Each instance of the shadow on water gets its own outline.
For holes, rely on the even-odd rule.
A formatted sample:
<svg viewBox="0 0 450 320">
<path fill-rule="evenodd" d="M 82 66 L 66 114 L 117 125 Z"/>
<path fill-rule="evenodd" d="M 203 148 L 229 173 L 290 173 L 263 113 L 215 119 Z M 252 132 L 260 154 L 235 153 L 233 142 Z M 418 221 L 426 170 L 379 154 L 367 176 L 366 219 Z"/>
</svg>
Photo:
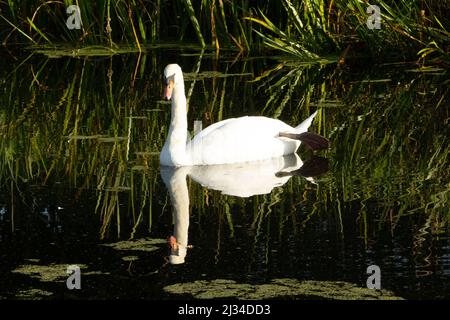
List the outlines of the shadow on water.
<svg viewBox="0 0 450 320">
<path fill-rule="evenodd" d="M 371 66 L 358 62 L 345 66 L 330 64 L 300 64 L 278 58 L 238 59 L 226 51 L 219 57 L 190 48 L 179 50 L 165 48 L 152 50 L 143 55 L 128 54 L 92 57 L 64 57 L 0 52 L 0 210 L 1 298 L 40 299 L 69 298 L 128 298 L 219 297 L 226 282 L 226 296 L 245 298 L 387 298 L 397 296 L 408 298 L 449 298 L 449 227 L 448 133 L 449 72 L 435 68 L 424 70 L 408 64 Z M 297 162 L 314 156 L 303 147 L 288 171 L 272 165 L 271 170 L 248 171 L 238 167 L 232 172 L 217 169 L 182 172 L 183 200 L 184 227 L 174 229 L 176 202 L 164 171 L 160 172 L 158 155 L 167 133 L 170 115 L 167 103 L 161 100 L 163 67 L 176 60 L 185 69 L 190 123 L 200 119 L 204 126 L 227 118 L 250 114 L 276 117 L 294 126 L 318 109 L 312 130 L 329 138 L 332 148 L 319 154 L 327 160 L 327 172 L 311 180 Z M 373 264 L 381 267 L 383 296 L 366 290 L 367 267 Z M 66 290 L 66 267 L 71 264 L 81 266 L 83 291 Z M 174 248 L 168 247 L 166 239 L 173 233 L 181 249 L 190 244 L 194 246 L 179 265 L 169 264 Z M 322 171 L 317 163 L 308 167 L 316 175 Z M 218 288 L 200 296 L 204 286 Z M 339 285 L 348 289 L 347 293 L 337 290 Z M 250 295 L 250 287 L 259 295 Z"/>
</svg>

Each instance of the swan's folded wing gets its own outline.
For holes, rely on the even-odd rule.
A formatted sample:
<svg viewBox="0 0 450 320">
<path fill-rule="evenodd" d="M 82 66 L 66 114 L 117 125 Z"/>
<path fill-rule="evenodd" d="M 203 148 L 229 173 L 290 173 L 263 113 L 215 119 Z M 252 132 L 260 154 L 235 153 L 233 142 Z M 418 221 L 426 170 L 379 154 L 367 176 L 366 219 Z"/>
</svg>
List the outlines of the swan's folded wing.
<svg viewBox="0 0 450 320">
<path fill-rule="evenodd" d="M 204 129 L 194 136 L 193 140 L 197 139 L 201 139 L 205 137 L 211 132 L 223 126 L 229 122 L 234 120 L 237 118 L 231 118 L 213 124 Z"/>
<path fill-rule="evenodd" d="M 188 151 L 192 160 L 193 164 L 221 164 L 253 161 L 272 158 L 281 156 L 295 152 L 300 143 L 296 141 L 283 140 L 278 137 L 279 132 L 283 130 L 288 131 L 293 131 L 293 128 L 276 119 L 261 117 L 241 117 L 222 121 L 207 128 L 194 137 L 188 147 Z"/>
</svg>

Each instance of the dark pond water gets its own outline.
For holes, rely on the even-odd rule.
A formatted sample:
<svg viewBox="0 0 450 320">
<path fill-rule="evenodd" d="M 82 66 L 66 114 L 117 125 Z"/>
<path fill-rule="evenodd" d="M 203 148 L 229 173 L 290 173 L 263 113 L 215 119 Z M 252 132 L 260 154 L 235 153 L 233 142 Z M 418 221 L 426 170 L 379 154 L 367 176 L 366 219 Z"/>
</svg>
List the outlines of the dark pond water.
<svg viewBox="0 0 450 320">
<path fill-rule="evenodd" d="M 231 297 L 244 298 L 380 298 L 394 296 L 410 299 L 440 299 L 449 297 L 450 273 L 448 147 L 449 73 L 439 68 L 420 69 L 414 64 L 378 63 L 362 60 L 340 65 L 333 63 L 301 63 L 278 57 L 243 58 L 232 52 L 222 52 L 220 56 L 190 48 L 180 49 L 151 49 L 144 55 L 128 54 L 109 57 L 62 57 L 21 50 L 0 53 L 0 298 L 13 299 L 151 299 Z M 330 138 L 331 148 L 315 155 L 303 146 L 290 163 L 310 163 L 319 155 L 329 170 L 311 179 L 300 174 L 278 178 L 274 175 L 283 167 L 267 165 L 160 172 L 159 154 L 166 136 L 170 117 L 170 106 L 162 100 L 162 72 L 166 64 L 176 62 L 184 68 L 189 106 L 189 130 L 194 130 L 194 120 L 201 120 L 204 126 L 227 118 L 245 115 L 261 115 L 278 118 L 295 126 L 316 110 L 320 110 L 310 130 Z M 175 233 L 180 237 L 187 237 L 193 248 L 188 249 L 183 264 L 169 264 L 167 238 Z M 378 265 L 381 272 L 381 293 L 366 289 L 367 267 Z M 81 269 L 81 290 L 67 290 L 67 265 L 78 265 Z"/>
</svg>

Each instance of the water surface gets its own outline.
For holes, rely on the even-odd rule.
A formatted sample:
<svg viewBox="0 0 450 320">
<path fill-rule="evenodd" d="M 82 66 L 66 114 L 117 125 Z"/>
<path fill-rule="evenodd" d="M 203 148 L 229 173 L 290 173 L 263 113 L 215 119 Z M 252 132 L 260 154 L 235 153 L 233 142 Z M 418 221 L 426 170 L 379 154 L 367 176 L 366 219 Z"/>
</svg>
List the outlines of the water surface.
<svg viewBox="0 0 450 320">
<path fill-rule="evenodd" d="M 449 232 L 448 128 L 449 82 L 448 72 L 439 68 L 423 69 L 410 63 L 384 64 L 361 60 L 342 65 L 331 63 L 304 63 L 279 57 L 242 58 L 233 52 L 222 52 L 220 56 L 187 47 L 183 49 L 159 48 L 140 55 L 64 57 L 21 50 L 0 53 L 0 258 L 0 297 L 10 299 L 103 299 L 116 298 L 133 299 L 210 298 L 228 296 L 242 298 L 378 298 L 366 292 L 367 267 L 375 264 L 381 268 L 381 288 L 398 297 L 424 299 L 449 298 L 450 257 Z M 179 63 L 186 73 L 186 88 L 189 104 L 189 130 L 194 131 L 194 120 L 202 121 L 203 127 L 223 119 L 245 115 L 261 115 L 278 118 L 294 126 L 313 112 L 319 110 L 311 130 L 330 138 L 331 148 L 316 155 L 328 160 L 328 170 L 313 178 L 300 174 L 288 176 L 282 182 L 254 191 L 248 183 L 263 176 L 248 168 L 244 176 L 220 169 L 180 175 L 177 180 L 183 188 L 183 193 L 171 194 L 160 168 L 158 154 L 164 142 L 170 118 L 170 106 L 162 100 L 162 71 L 166 63 Z M 173 222 L 178 220 L 172 207 L 177 197 L 184 200 L 182 224 L 188 222 L 188 242 L 194 247 L 187 250 L 184 264 L 169 264 L 166 239 L 175 232 Z M 69 291 L 66 287 L 66 267 L 74 263 L 82 269 L 82 289 Z M 313 158 L 312 151 L 302 147 L 297 161 L 305 162 Z M 228 176 L 227 186 L 218 186 L 217 180 Z M 260 293 L 258 297 L 248 295 L 249 290 Z M 205 287 L 211 288 L 207 295 L 200 294 Z M 277 291 L 280 283 L 289 289 Z"/>
</svg>

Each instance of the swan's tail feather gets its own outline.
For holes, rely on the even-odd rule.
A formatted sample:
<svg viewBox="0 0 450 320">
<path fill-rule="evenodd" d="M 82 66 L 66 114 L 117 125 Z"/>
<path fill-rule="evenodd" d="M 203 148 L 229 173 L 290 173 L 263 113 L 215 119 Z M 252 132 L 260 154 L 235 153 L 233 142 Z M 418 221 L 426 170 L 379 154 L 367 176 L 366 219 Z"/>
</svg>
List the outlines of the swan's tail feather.
<svg viewBox="0 0 450 320">
<path fill-rule="evenodd" d="M 295 128 L 295 132 L 298 133 L 302 133 L 307 131 L 311 124 L 314 118 L 317 114 L 318 111 L 315 111 L 315 112 L 301 123 L 296 127 Z"/>
<path fill-rule="evenodd" d="M 325 138 L 317 134 L 309 132 L 304 132 L 299 134 L 291 133 L 280 132 L 278 136 L 282 137 L 299 140 L 313 150 L 320 150 L 327 149 L 329 146 L 329 141 Z"/>
</svg>

